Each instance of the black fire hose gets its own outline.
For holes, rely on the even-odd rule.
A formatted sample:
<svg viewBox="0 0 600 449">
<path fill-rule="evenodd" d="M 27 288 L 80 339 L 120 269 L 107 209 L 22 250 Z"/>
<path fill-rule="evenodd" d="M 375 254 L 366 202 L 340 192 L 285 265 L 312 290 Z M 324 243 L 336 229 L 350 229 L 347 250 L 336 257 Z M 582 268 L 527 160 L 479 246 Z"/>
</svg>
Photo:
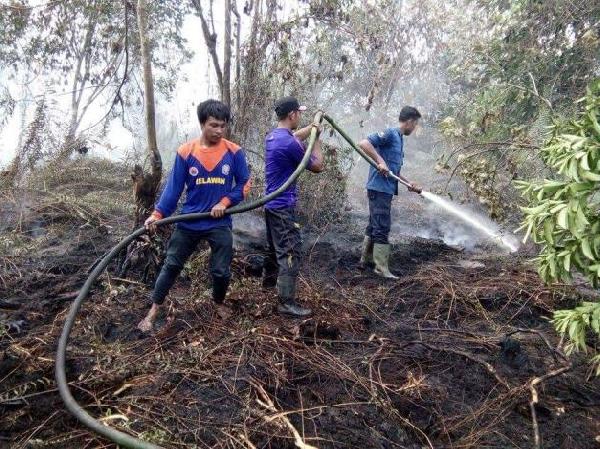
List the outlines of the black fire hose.
<svg viewBox="0 0 600 449">
<path fill-rule="evenodd" d="M 89 415 L 77 402 L 72 396 L 67 382 L 65 368 L 67 343 L 77 315 L 82 303 L 86 299 L 93 284 L 115 256 L 135 239 L 147 232 L 145 228 L 141 227 L 118 243 L 110 252 L 103 257 L 90 274 L 70 308 L 59 340 L 55 364 L 57 385 L 62 399 L 69 411 L 81 422 L 95 432 L 121 446 L 133 449 L 161 449 L 161 447 L 137 438 L 106 425 Z M 285 183 L 278 189 L 265 197 L 227 209 L 225 214 L 235 214 L 249 211 L 260 207 L 283 192 L 298 178 L 308 165 L 314 144 L 317 137 L 317 126 L 325 120 L 371 165 L 377 169 L 377 164 L 336 124 L 332 118 L 319 111 L 314 118 L 313 124 L 307 148 L 300 164 Z M 184 221 L 210 217 L 210 212 L 172 216 L 156 221 L 155 224 L 159 226 Z M 407 186 L 406 182 L 402 180 L 390 172 L 390 176 Z"/>
<path fill-rule="evenodd" d="M 69 336 L 82 303 L 86 299 L 93 284 L 105 269 L 113 258 L 124 248 L 137 238 L 147 232 L 145 228 L 141 227 L 118 243 L 96 266 L 90 274 L 70 308 L 58 344 L 55 367 L 57 384 L 61 397 L 67 408 L 78 420 L 95 432 L 120 446 L 135 449 L 160 449 L 160 446 L 144 441 L 106 425 L 91 416 L 79 405 L 72 395 L 67 381 L 65 368 L 66 360 L 66 352 Z M 278 189 L 265 197 L 227 209 L 225 214 L 235 214 L 249 211 L 260 207 L 286 190 L 300 175 L 308 165 L 314 144 L 317 137 L 317 127 L 323 121 L 323 113 L 319 112 L 315 115 L 313 124 L 315 125 L 311 131 L 308 145 L 300 164 L 285 183 Z M 187 221 L 210 217 L 210 212 L 172 216 L 156 221 L 155 224 L 159 226 L 182 221 Z"/>
</svg>

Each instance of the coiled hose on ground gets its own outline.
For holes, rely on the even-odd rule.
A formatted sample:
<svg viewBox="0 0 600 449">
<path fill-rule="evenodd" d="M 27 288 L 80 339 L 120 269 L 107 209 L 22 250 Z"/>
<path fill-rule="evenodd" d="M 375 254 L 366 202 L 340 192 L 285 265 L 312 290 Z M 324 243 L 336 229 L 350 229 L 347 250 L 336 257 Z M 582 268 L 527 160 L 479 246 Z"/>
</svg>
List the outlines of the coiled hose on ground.
<svg viewBox="0 0 600 449">
<path fill-rule="evenodd" d="M 122 240 L 105 255 L 92 271 L 71 306 L 64 325 L 58 344 L 55 366 L 57 386 L 62 399 L 68 410 L 81 422 L 93 431 L 120 446 L 135 449 L 161 449 L 160 446 L 142 440 L 108 426 L 91 416 L 80 406 L 72 395 L 66 377 L 66 352 L 69 336 L 82 303 L 86 299 L 93 284 L 106 268 L 113 258 L 137 238 L 147 232 L 145 228 L 141 227 Z M 377 164 L 359 147 L 352 140 L 335 122 L 332 118 L 319 111 L 315 116 L 313 122 L 314 126 L 310 133 L 309 142 L 302 161 L 286 182 L 278 189 L 265 197 L 227 209 L 225 214 L 235 214 L 249 211 L 262 206 L 279 195 L 295 182 L 308 165 L 314 144 L 318 133 L 317 128 L 324 119 L 370 164 L 376 168 Z M 206 212 L 173 216 L 157 221 L 157 226 L 209 217 L 210 213 Z M 398 178 L 399 182 L 404 182 Z"/>
</svg>

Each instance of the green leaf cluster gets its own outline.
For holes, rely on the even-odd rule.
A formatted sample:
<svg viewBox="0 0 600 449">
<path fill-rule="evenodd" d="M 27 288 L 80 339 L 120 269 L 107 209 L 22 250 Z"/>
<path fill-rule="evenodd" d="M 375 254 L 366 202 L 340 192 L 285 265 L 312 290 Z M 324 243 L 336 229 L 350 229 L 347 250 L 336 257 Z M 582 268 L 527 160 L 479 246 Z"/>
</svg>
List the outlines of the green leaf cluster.
<svg viewBox="0 0 600 449">
<path fill-rule="evenodd" d="M 555 312 L 554 317 L 552 321 L 555 327 L 560 334 L 568 337 L 569 342 L 566 346 L 566 350 L 567 354 L 577 351 L 589 352 L 586 339 L 586 335 L 590 330 L 597 334 L 600 334 L 600 303 L 594 302 L 583 302 L 581 305 L 571 310 L 559 310 Z M 592 362 L 595 366 L 595 374 L 600 376 L 600 353 L 592 357 Z"/>
<path fill-rule="evenodd" d="M 531 236 L 535 242 L 542 245 L 540 254 L 537 259 L 540 275 L 547 282 L 559 280 L 570 281 L 572 269 L 576 269 L 587 277 L 594 288 L 600 284 L 600 218 L 598 213 L 600 209 L 600 126 L 598 122 L 600 115 L 600 79 L 588 88 L 586 97 L 579 101 L 585 106 L 577 119 L 562 123 L 555 123 L 552 128 L 552 136 L 541 150 L 541 158 L 556 174 L 556 178 L 533 182 L 519 181 L 514 183 L 528 202 L 528 206 L 522 208 L 524 219 L 520 230 L 525 230 L 525 241 Z"/>
<path fill-rule="evenodd" d="M 583 274 L 596 289 L 600 283 L 600 79 L 588 86 L 586 97 L 578 101 L 581 110 L 575 120 L 553 124 L 551 137 L 541 150 L 541 158 L 555 174 L 555 178 L 536 182 L 517 181 L 515 184 L 528 203 L 523 209 L 524 217 L 520 230 L 525 230 L 524 240 L 531 238 L 542 247 L 536 260 L 540 276 L 547 282 L 560 281 L 570 281 L 574 271 Z M 555 312 L 553 322 L 558 332 L 569 339 L 568 351 L 587 350 L 586 335 L 590 330 L 596 334 L 600 334 L 600 302 L 585 302 L 573 310 L 560 310 Z M 598 364 L 596 372 L 600 375 L 600 356 L 595 356 L 592 360 Z"/>
</svg>

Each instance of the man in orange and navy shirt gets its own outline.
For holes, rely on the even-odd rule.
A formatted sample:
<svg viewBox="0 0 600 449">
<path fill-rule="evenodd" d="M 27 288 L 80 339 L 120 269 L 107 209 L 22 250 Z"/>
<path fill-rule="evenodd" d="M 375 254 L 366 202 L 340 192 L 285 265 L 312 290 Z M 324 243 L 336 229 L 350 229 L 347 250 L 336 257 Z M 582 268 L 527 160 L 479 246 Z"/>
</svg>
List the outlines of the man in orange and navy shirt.
<svg viewBox="0 0 600 449">
<path fill-rule="evenodd" d="M 224 214 L 226 209 L 239 203 L 245 198 L 249 188 L 250 175 L 244 151 L 238 145 L 223 138 L 231 116 L 228 106 L 217 100 L 208 100 L 198 105 L 197 112 L 202 132 L 201 137 L 183 145 L 178 149 L 174 165 L 155 209 L 144 225 L 151 231 L 155 229 L 154 222 L 175 212 L 181 194 L 186 188 L 186 198 L 180 214 L 210 212 L 212 217 L 178 223 L 168 243 L 166 258 L 156 281 L 152 296 L 152 307 L 144 319 L 139 323 L 138 328 L 145 332 L 151 330 L 159 310 L 185 263 L 195 250 L 199 242 L 204 240 L 208 242 L 211 250 L 209 266 L 212 279 L 212 298 L 221 310 L 229 286 L 232 255 L 232 216 Z"/>
</svg>

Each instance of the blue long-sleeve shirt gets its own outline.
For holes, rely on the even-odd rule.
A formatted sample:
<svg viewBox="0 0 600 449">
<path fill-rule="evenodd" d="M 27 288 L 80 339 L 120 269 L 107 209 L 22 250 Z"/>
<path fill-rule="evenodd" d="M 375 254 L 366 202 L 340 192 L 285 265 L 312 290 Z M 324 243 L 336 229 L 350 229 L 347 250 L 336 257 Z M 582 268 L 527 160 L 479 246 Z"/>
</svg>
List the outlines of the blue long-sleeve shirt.
<svg viewBox="0 0 600 449">
<path fill-rule="evenodd" d="M 175 162 L 153 213 L 158 218 L 166 218 L 175 212 L 181 194 L 186 188 L 186 197 L 181 213 L 210 212 L 215 205 L 220 203 L 228 207 L 235 205 L 242 201 L 248 193 L 250 181 L 250 175 L 244 151 L 236 144 L 222 138 L 218 144 L 210 147 L 201 146 L 200 139 L 196 139 L 181 146 L 177 151 Z M 191 221 L 178 222 L 177 227 L 188 230 L 201 231 L 224 226 L 231 227 L 232 223 L 230 214 L 218 219 L 210 218 Z"/>
</svg>

